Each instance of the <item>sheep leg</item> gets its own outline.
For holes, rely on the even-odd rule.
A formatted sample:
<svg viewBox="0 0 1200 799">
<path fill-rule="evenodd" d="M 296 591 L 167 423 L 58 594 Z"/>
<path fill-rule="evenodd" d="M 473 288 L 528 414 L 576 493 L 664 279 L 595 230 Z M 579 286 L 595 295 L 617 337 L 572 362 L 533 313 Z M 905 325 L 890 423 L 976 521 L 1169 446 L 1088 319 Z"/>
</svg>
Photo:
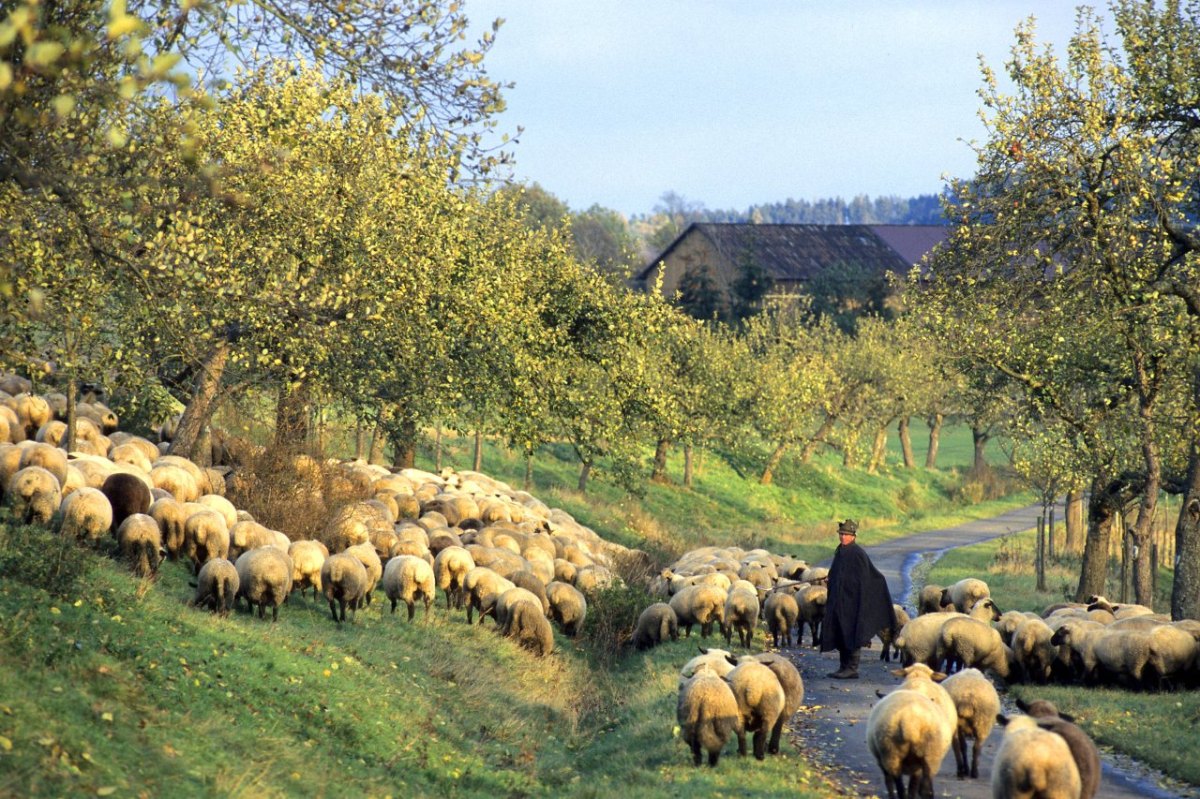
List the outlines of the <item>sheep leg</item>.
<svg viewBox="0 0 1200 799">
<path fill-rule="evenodd" d="M 782 713 L 772 729 L 771 736 L 768 743 L 767 748 L 768 753 L 773 754 L 778 754 L 780 750 L 780 742 L 784 719 Z"/>
<path fill-rule="evenodd" d="M 701 747 L 698 738 L 691 743 L 694 766 L 701 766 L 702 760 Z"/>
<path fill-rule="evenodd" d="M 952 748 L 954 753 L 956 764 L 956 776 L 960 779 L 966 778 L 968 772 L 966 760 L 965 741 L 965 737 L 961 731 L 956 731 L 952 739 Z"/>
<path fill-rule="evenodd" d="M 980 750 L 982 743 L 978 738 L 973 739 L 970 775 L 973 778 L 978 779 L 979 775 L 978 764 Z M 965 741 L 964 743 L 964 750 L 965 748 Z"/>
<path fill-rule="evenodd" d="M 708 752 L 708 764 L 710 768 L 716 767 L 721 751 L 719 748 Z"/>
<path fill-rule="evenodd" d="M 407 619 L 410 623 L 413 619 L 415 611 L 415 602 L 411 601 L 408 601 L 407 604 L 408 615 Z"/>
<path fill-rule="evenodd" d="M 754 734 L 753 745 L 754 755 L 756 759 L 761 761 L 765 759 L 768 731 L 764 725 L 760 723 L 759 728 Z"/>
<path fill-rule="evenodd" d="M 884 777 L 886 787 L 889 799 L 905 799 L 904 793 L 903 782 L 896 777 L 890 774 L 885 772 Z"/>
<path fill-rule="evenodd" d="M 740 731 L 737 733 L 738 745 L 738 755 L 744 757 L 746 754 L 746 737 L 744 731 Z"/>
</svg>

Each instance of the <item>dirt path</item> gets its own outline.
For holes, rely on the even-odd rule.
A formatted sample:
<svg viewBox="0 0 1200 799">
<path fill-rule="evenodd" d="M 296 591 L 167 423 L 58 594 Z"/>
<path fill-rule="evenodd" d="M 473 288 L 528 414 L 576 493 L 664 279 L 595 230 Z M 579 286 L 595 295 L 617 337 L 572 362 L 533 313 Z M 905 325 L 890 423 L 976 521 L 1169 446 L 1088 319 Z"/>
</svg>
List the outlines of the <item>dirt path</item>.
<svg viewBox="0 0 1200 799">
<path fill-rule="evenodd" d="M 805 686 L 805 705 L 791 722 L 795 743 L 821 767 L 845 796 L 887 796 L 882 776 L 864 741 L 866 719 L 877 698 L 876 691 L 890 692 L 900 681 L 889 672 L 896 665 L 881 662 L 878 642 L 862 652 L 861 679 L 848 681 L 832 680 L 825 675 L 837 668 L 836 652 L 820 654 L 807 639 L 803 645 L 787 651 L 803 675 Z M 945 550 L 1036 527 L 1038 507 L 1031 507 L 1010 512 L 998 517 L 871 546 L 868 531 L 858 536 L 874 562 L 887 577 L 894 601 L 911 609 L 912 574 L 922 563 L 931 565 Z M 1158 774 L 1129 759 L 1110 753 L 1103 753 L 1104 771 L 1098 795 L 1102 799 L 1130 799 L 1136 797 L 1200 799 L 1200 787 L 1171 783 Z M 980 779 L 957 780 L 953 753 L 948 753 L 934 782 L 936 796 L 969 799 L 989 799 L 992 762 L 1003 730 L 995 729 L 980 754 Z M 1005 712 L 1017 712 L 1006 700 Z"/>
</svg>

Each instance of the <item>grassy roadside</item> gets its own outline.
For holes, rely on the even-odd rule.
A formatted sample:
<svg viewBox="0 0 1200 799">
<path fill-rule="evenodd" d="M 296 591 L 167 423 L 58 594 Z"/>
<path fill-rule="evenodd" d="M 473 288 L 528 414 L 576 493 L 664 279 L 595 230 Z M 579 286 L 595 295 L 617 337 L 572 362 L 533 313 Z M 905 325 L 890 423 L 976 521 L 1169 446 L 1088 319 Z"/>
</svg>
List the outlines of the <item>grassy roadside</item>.
<svg viewBox="0 0 1200 799">
<path fill-rule="evenodd" d="M 1193 690 L 1170 693 L 1144 693 L 1093 687 L 1012 685 L 1009 694 L 1024 699 L 1045 698 L 1054 702 L 1062 711 L 1072 714 L 1100 746 L 1127 754 L 1180 781 L 1200 786 L 1200 765 L 1192 755 L 1200 746 L 1200 694 Z M 1078 578 L 1078 557 L 1048 564 L 1045 592 L 1037 592 L 1034 565 L 1036 531 L 1026 532 L 947 552 L 929 571 L 927 581 L 944 585 L 972 575 L 986 580 L 1000 608 L 1036 611 L 1073 595 Z M 1155 609 L 1169 608 L 1172 572 L 1167 569 L 1160 569 Z M 1113 575 L 1108 596 L 1119 597 L 1119 587 Z M 1109 574 L 1119 573 L 1116 567 Z"/>
<path fill-rule="evenodd" d="M 325 604 L 293 597 L 275 625 L 241 613 L 222 620 L 186 607 L 188 574 L 181 564 L 167 562 L 156 581 L 138 581 L 107 557 L 55 547 L 53 535 L 0 522 L 0 796 L 512 796 L 828 796 L 801 752 L 789 749 L 763 763 L 726 754 L 718 769 L 695 769 L 675 731 L 676 670 L 695 653 L 696 638 L 665 645 L 646 655 L 602 653 L 557 634 L 555 655 L 540 661 L 495 635 L 492 624 L 468 626 L 462 613 L 441 608 L 410 625 L 377 602 L 344 628 L 332 624 Z M 1028 500 L 1018 495 L 985 507 L 965 501 L 948 441 L 945 472 L 891 470 L 876 476 L 842 472 L 830 462 L 789 470 L 771 487 L 744 480 L 722 459 L 707 457 L 690 491 L 678 485 L 652 485 L 638 498 L 597 480 L 585 495 L 573 490 L 576 465 L 561 451 L 539 452 L 534 495 L 571 513 L 608 539 L 666 554 L 710 542 L 766 546 L 813 558 L 829 555 L 828 525 L 849 515 L 890 536 L 986 515 Z M 483 469 L 519 486 L 525 464 L 501 449 L 487 450 Z M 460 469 L 470 464 L 466 442 L 447 462 Z M 53 586 L 53 594 L 28 583 Z"/>
</svg>

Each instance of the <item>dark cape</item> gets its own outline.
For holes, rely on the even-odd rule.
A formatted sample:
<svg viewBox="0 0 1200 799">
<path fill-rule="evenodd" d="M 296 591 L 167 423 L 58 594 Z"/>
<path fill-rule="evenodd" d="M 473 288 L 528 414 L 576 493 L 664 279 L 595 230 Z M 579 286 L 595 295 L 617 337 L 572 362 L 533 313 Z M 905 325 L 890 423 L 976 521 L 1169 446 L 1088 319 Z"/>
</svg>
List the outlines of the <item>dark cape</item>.
<svg viewBox="0 0 1200 799">
<path fill-rule="evenodd" d="M 867 645 L 876 634 L 886 627 L 895 626 L 895 614 L 886 579 L 870 560 L 865 550 L 856 543 L 838 546 L 828 573 L 828 599 L 822 624 L 820 651 L 855 649 Z"/>
</svg>

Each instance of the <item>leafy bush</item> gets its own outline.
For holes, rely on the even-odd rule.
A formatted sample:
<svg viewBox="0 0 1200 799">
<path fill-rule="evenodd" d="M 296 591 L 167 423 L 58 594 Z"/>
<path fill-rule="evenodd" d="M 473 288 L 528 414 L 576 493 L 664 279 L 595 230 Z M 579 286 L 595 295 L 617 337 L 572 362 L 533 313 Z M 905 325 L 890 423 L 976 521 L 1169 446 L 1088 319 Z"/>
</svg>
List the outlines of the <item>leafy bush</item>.
<svg viewBox="0 0 1200 799">
<path fill-rule="evenodd" d="M 22 525 L 15 521 L 7 509 L 0 512 L 0 580 L 18 582 L 44 590 L 55 597 L 74 598 L 82 589 L 86 578 L 95 561 L 92 554 L 68 537 L 63 537 L 41 526 Z"/>
</svg>

